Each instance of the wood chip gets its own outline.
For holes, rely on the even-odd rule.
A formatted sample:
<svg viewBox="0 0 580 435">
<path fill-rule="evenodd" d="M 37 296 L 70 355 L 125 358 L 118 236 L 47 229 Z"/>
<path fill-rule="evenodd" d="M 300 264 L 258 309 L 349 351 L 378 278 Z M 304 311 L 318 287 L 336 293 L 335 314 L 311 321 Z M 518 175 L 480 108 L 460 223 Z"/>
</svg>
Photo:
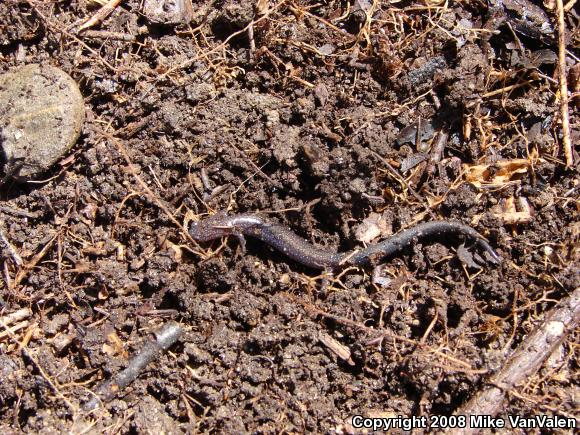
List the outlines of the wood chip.
<svg viewBox="0 0 580 435">
<path fill-rule="evenodd" d="M 355 364 L 351 357 L 351 353 L 349 348 L 343 345 L 327 334 L 320 331 L 319 336 L 320 342 L 325 345 L 328 349 L 341 359 L 347 362 L 349 365 L 354 366 Z"/>
</svg>

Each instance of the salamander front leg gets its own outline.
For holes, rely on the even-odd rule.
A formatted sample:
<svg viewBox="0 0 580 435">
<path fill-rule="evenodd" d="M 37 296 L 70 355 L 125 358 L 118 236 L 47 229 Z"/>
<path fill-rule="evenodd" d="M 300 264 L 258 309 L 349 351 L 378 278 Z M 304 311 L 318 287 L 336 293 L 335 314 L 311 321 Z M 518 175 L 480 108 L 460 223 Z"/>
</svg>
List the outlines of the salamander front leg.
<svg viewBox="0 0 580 435">
<path fill-rule="evenodd" d="M 246 253 L 246 240 L 242 232 L 235 230 L 230 233 L 237 238 L 239 242 L 240 247 L 243 255 L 244 254 Z"/>
<path fill-rule="evenodd" d="M 330 268 L 326 267 L 328 268 L 324 268 L 323 272 L 320 276 L 320 290 L 322 293 L 326 293 L 331 284 L 331 280 L 333 280 L 334 276 L 334 270 Z"/>
</svg>

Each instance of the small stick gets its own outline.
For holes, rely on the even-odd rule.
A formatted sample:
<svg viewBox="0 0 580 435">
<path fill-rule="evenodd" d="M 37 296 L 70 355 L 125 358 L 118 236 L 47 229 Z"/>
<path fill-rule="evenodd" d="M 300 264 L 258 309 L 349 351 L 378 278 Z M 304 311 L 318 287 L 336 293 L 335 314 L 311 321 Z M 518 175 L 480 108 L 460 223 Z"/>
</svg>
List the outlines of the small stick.
<svg viewBox="0 0 580 435">
<path fill-rule="evenodd" d="M 350 366 L 354 366 L 355 364 L 351 357 L 351 352 L 348 347 L 343 345 L 329 335 L 323 332 L 319 332 L 319 337 L 320 342 L 328 348 L 332 352 L 341 359 L 348 363 Z"/>
<path fill-rule="evenodd" d="M 116 40 L 128 42 L 132 42 L 136 40 L 135 36 L 127 33 L 120 32 L 104 31 L 91 30 L 87 30 L 82 33 L 83 37 L 91 39 L 112 40 Z"/>
<path fill-rule="evenodd" d="M 4 331 L 0 332 L 0 340 L 2 340 L 6 337 L 11 336 L 11 334 L 14 334 L 19 331 L 29 326 L 30 324 L 28 320 L 24 320 L 24 321 L 17 323 L 16 324 L 12 326 L 4 325 L 6 329 Z"/>
<path fill-rule="evenodd" d="M 252 168 L 265 179 L 270 182 L 273 186 L 279 186 L 279 183 L 262 171 L 261 167 L 258 167 L 249 156 L 246 152 L 239 148 L 234 144 L 232 142 L 231 146 L 242 155 L 245 160 L 249 163 Z"/>
<path fill-rule="evenodd" d="M 578 1 L 576 0 L 569 0 L 569 2 L 564 6 L 564 10 L 567 12 L 569 12 L 575 4 Z"/>
<path fill-rule="evenodd" d="M 17 311 L 7 314 L 0 318 L 0 322 L 8 326 L 16 322 L 21 321 L 28 318 L 32 315 L 32 311 L 28 308 L 23 308 Z"/>
<path fill-rule="evenodd" d="M 254 54 L 256 50 L 256 46 L 254 36 L 254 28 L 252 23 L 251 22 L 247 32 L 250 45 L 250 50 L 249 54 L 250 58 L 251 59 Z"/>
<path fill-rule="evenodd" d="M 426 172 L 428 176 L 432 176 L 434 174 L 436 165 L 441 161 L 443 154 L 444 149 L 447 142 L 448 137 L 448 133 L 445 131 L 440 131 L 436 139 L 431 152 L 425 172 Z"/>
<path fill-rule="evenodd" d="M 53 243 L 59 235 L 59 231 L 57 231 L 40 251 L 26 264 L 17 273 L 13 283 L 11 289 L 15 289 L 22 281 L 28 274 L 41 260 L 46 254 Z"/>
<path fill-rule="evenodd" d="M 506 93 L 519 88 L 522 87 L 529 85 L 533 83 L 533 81 L 524 81 L 526 82 L 519 83 L 512 85 L 507 86 L 497 90 L 491 91 L 481 95 L 481 98 L 487 98 L 495 96 L 501 94 Z"/>
<path fill-rule="evenodd" d="M 203 185 L 206 192 L 211 192 L 212 190 L 212 184 L 210 179 L 207 173 L 206 167 L 202 167 L 200 171 L 200 177 Z"/>
<path fill-rule="evenodd" d="M 130 360 L 126 368 L 120 372 L 109 381 L 101 385 L 96 391 L 94 396 L 82 406 L 85 411 L 91 411 L 99 407 L 102 402 L 107 402 L 111 400 L 120 392 L 137 378 L 145 367 L 158 357 L 160 353 L 170 348 L 181 336 L 183 329 L 177 322 L 169 321 L 155 334 L 155 340 L 148 341 L 139 353 Z"/>
<path fill-rule="evenodd" d="M 557 15 L 558 21 L 558 57 L 559 73 L 560 95 L 560 107 L 562 126 L 562 140 L 567 167 L 572 167 L 574 163 L 570 135 L 570 129 L 568 100 L 568 89 L 566 73 L 566 46 L 565 33 L 564 8 L 562 0 L 556 0 Z"/>
<path fill-rule="evenodd" d="M 454 414 L 459 415 L 483 415 L 494 416 L 503 410 L 505 396 L 519 384 L 525 381 L 540 369 L 544 362 L 564 340 L 570 332 L 577 327 L 580 321 L 580 288 L 577 288 L 571 295 L 548 313 L 544 321 L 524 340 L 499 371 L 490 378 L 483 388 Z M 451 434 L 473 434 L 479 431 L 471 428 L 454 430 Z"/>
<path fill-rule="evenodd" d="M 0 211 L 9 214 L 16 216 L 31 218 L 38 218 L 38 214 L 37 213 L 29 212 L 28 211 L 14 208 L 5 206 L 0 206 Z"/>
<path fill-rule="evenodd" d="M 23 262 L 22 258 L 20 256 L 14 247 L 5 236 L 3 231 L 1 227 L 2 222 L 0 219 L 0 257 L 4 256 L 4 250 L 9 255 L 17 266 L 22 266 Z"/>
<path fill-rule="evenodd" d="M 114 10 L 119 4 L 122 0 L 109 0 L 96 14 L 79 27 L 78 32 L 82 32 L 84 30 L 97 24 L 103 20 L 114 11 Z"/>
</svg>

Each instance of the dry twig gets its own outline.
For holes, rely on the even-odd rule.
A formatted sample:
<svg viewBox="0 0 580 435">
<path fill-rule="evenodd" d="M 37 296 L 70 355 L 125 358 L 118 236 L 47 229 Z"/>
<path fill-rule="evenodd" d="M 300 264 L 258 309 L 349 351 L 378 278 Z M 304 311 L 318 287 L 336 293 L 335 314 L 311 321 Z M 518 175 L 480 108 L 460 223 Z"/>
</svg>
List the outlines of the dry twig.
<svg viewBox="0 0 580 435">
<path fill-rule="evenodd" d="M 571 331 L 577 327 L 580 321 L 580 288 L 577 288 L 568 298 L 550 311 L 543 322 L 527 337 L 510 357 L 499 371 L 491 377 L 484 388 L 456 412 L 456 415 L 486 415 L 493 416 L 502 411 L 506 394 L 519 384 L 525 381 L 531 376 L 538 371 L 544 362 L 563 341 Z M 477 429 L 457 429 L 453 434 L 476 433 Z"/>
<path fill-rule="evenodd" d="M 24 320 L 28 318 L 33 314 L 30 308 L 26 307 L 27 308 L 22 308 L 16 311 L 9 314 L 3 315 L 5 316 L 0 317 L 0 321 L 5 325 L 10 325 L 16 322 Z"/>
<path fill-rule="evenodd" d="M 2 230 L 2 225 L 3 223 L 0 219 L 0 258 L 5 255 L 9 255 L 14 262 L 16 266 L 20 266 L 24 263 L 22 259 L 14 247 L 9 241 L 4 234 Z"/>
<path fill-rule="evenodd" d="M 29 332 L 28 337 L 26 337 L 20 342 L 19 349 L 27 345 L 30 339 L 30 332 L 35 330 L 35 325 L 30 329 L 30 323 L 28 319 L 32 314 L 31 308 L 23 308 L 1 317 L 0 318 L 0 324 L 6 328 L 4 331 L 0 331 L 0 341 L 4 340 L 7 337 L 14 337 L 17 332 L 25 328 L 29 328 Z"/>
<path fill-rule="evenodd" d="M 568 99 L 568 89 L 566 71 L 566 46 L 565 33 L 564 8 L 562 0 L 556 0 L 556 6 L 558 22 L 558 55 L 559 73 L 560 95 L 560 109 L 562 125 L 562 140 L 567 167 L 571 167 L 574 163 L 570 134 L 570 128 Z"/>
<path fill-rule="evenodd" d="M 11 290 L 14 290 L 22 281 L 36 266 L 42 259 L 46 254 L 52 245 L 59 235 L 60 230 L 56 232 L 46 244 L 28 263 L 24 264 L 22 268 L 17 273 L 13 283 L 12 282 Z"/>
<path fill-rule="evenodd" d="M 82 36 L 86 38 L 92 39 L 109 40 L 116 40 L 128 42 L 133 42 L 136 40 L 136 36 L 126 33 L 121 32 L 103 31 L 91 30 L 87 30 L 83 32 Z"/>
<path fill-rule="evenodd" d="M 97 24 L 103 20 L 114 11 L 115 8 L 120 4 L 121 0 L 109 0 L 96 14 L 79 27 L 78 32 L 82 32 L 82 31 L 91 27 Z"/>
<path fill-rule="evenodd" d="M 0 212 L 1 212 L 17 216 L 29 218 L 37 218 L 39 217 L 38 213 L 29 212 L 25 210 L 17 209 L 12 207 L 4 206 L 0 206 Z"/>
<path fill-rule="evenodd" d="M 146 343 L 138 354 L 132 358 L 126 368 L 113 377 L 114 378 L 105 383 L 98 388 L 95 394 L 83 407 L 87 412 L 96 409 L 99 405 L 101 401 L 110 401 L 121 391 L 135 380 L 146 366 L 159 356 L 160 353 L 170 348 L 181 336 L 183 329 L 177 322 L 171 321 L 163 326 L 159 331 L 155 333 L 155 339 Z"/>
</svg>

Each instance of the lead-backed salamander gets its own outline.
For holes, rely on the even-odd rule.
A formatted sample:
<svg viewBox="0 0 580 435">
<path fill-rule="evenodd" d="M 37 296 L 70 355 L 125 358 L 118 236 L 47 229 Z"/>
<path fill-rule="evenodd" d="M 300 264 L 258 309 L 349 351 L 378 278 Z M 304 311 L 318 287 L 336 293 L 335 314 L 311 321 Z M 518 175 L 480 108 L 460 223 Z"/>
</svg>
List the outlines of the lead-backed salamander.
<svg viewBox="0 0 580 435">
<path fill-rule="evenodd" d="M 277 223 L 255 214 L 248 214 L 228 215 L 224 212 L 219 212 L 209 217 L 193 224 L 189 227 L 189 233 L 195 241 L 205 242 L 231 235 L 237 236 L 245 250 L 245 236 L 257 238 L 294 260 L 306 266 L 317 269 L 335 269 L 349 265 L 362 265 L 376 262 L 399 252 L 410 245 L 416 240 L 436 237 L 461 235 L 471 239 L 481 248 L 489 254 L 492 261 L 499 262 L 500 258 L 486 240 L 475 230 L 469 226 L 458 222 L 442 220 L 422 223 L 398 233 L 383 241 L 365 248 L 342 253 L 332 253 L 327 249 L 318 247 L 308 242 L 287 228 Z"/>
</svg>

